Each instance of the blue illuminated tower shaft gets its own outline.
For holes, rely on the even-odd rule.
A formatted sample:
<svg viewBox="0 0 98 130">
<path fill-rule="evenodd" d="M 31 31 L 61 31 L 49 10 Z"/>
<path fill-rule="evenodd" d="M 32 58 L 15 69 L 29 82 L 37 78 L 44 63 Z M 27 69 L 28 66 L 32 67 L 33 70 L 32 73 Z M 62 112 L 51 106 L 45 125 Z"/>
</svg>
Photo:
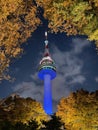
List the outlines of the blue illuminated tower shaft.
<svg viewBox="0 0 98 130">
<path fill-rule="evenodd" d="M 51 79 L 51 75 L 47 74 L 45 74 L 44 77 L 44 109 L 47 114 L 52 114 L 52 92 Z"/>
<path fill-rule="evenodd" d="M 39 66 L 39 70 L 38 77 L 42 80 L 44 81 L 44 109 L 46 114 L 51 115 L 53 113 L 52 108 L 52 87 L 51 80 L 52 80 L 56 77 L 56 73 L 55 68 L 52 64 L 51 66 L 45 65 L 45 66 L 41 64 L 43 66 Z"/>
</svg>

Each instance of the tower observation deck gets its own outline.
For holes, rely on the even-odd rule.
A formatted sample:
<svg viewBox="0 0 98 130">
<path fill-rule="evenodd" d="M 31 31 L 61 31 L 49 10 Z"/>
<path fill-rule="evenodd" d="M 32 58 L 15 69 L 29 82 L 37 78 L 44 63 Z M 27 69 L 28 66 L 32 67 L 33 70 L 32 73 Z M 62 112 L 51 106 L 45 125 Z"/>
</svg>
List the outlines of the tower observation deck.
<svg viewBox="0 0 98 130">
<path fill-rule="evenodd" d="M 49 51 L 49 49 L 47 37 L 47 32 L 45 32 L 45 38 L 46 36 L 45 45 L 45 50 L 44 55 L 39 64 L 38 71 L 38 77 L 42 80 L 44 80 L 44 109 L 46 113 L 47 114 L 51 115 L 53 113 L 52 110 L 52 89 L 51 80 L 53 80 L 56 76 L 56 68 L 55 63 L 51 57 Z"/>
</svg>

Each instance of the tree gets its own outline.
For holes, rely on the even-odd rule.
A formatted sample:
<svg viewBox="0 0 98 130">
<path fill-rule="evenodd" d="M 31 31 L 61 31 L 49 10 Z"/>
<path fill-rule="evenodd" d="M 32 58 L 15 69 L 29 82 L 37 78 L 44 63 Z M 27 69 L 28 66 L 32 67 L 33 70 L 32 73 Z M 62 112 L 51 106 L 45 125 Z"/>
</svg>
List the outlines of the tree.
<svg viewBox="0 0 98 130">
<path fill-rule="evenodd" d="M 21 122 L 13 123 L 7 120 L 3 120 L 5 121 L 0 122 L 0 130 L 38 130 L 39 128 L 39 127 L 38 123 L 34 120 L 29 121 L 28 124 L 25 124 Z"/>
<path fill-rule="evenodd" d="M 30 120 L 34 120 L 39 123 L 37 124 L 40 125 L 41 125 L 41 120 L 48 120 L 48 116 L 45 113 L 42 107 L 41 103 L 38 102 L 30 98 L 23 98 L 15 96 L 13 97 L 9 96 L 11 97 L 9 97 L 5 99 L 4 99 L 3 103 L 0 104 L 0 119 L 1 121 L 6 120 L 7 120 L 15 124 L 15 123 L 20 122 L 25 124 L 25 123 L 27 124 Z"/>
<path fill-rule="evenodd" d="M 40 126 L 36 120 L 32 120 L 28 122 L 28 126 L 29 130 L 38 130 Z"/>
<path fill-rule="evenodd" d="M 37 26 L 41 23 L 40 18 L 38 15 L 40 11 L 39 12 L 39 7 L 42 7 L 44 11 L 44 16 L 48 21 L 48 27 L 50 28 L 51 32 L 56 32 L 54 33 L 60 32 L 64 32 L 68 35 L 74 35 L 78 34 L 83 35 L 87 35 L 89 40 L 94 41 L 95 41 L 97 49 L 98 47 L 98 1 L 96 0 L 35 0 L 0 0 L 0 80 L 5 79 L 10 79 L 10 77 L 8 74 L 8 68 L 12 61 L 12 59 L 17 57 L 24 51 L 21 47 L 22 44 L 30 37 L 32 32 L 34 32 L 37 28 Z"/>
<path fill-rule="evenodd" d="M 0 0 L 0 80 L 5 79 L 10 79 L 10 77 L 8 74 L 8 69 L 11 62 L 13 58 L 15 58 L 19 56 L 19 54 L 23 52 L 23 48 L 22 50 L 21 45 L 22 44 L 30 37 L 32 32 L 34 32 L 34 31 L 40 23 L 40 20 L 37 15 L 37 8 L 32 0 Z"/>
<path fill-rule="evenodd" d="M 91 93 L 88 92 L 83 90 L 79 90 L 81 91 L 74 92 L 71 94 L 70 95 L 70 96 L 66 98 L 62 98 L 60 101 L 59 105 L 58 106 L 58 110 L 56 114 L 56 115 L 60 117 L 63 122 L 64 122 L 67 129 L 68 130 L 82 130 L 80 129 L 87 130 L 97 130 L 98 128 L 98 91 Z"/>
<path fill-rule="evenodd" d="M 96 41 L 96 46 L 98 47 L 98 13 L 98 1 L 96 0 L 37 0 L 37 4 L 44 9 L 44 16 L 47 20 L 48 18 L 49 23 L 48 27 L 50 28 L 51 32 L 56 32 L 54 33 L 61 32 L 66 32 L 67 35 L 74 35 L 78 34 L 83 35 L 87 35 L 89 40 L 93 40 Z"/>
<path fill-rule="evenodd" d="M 63 130 L 64 130 L 63 123 L 61 121 L 60 117 L 58 117 L 54 115 L 52 115 L 50 120 L 46 121 L 43 121 L 43 123 L 44 127 L 40 130 L 62 130 L 63 127 Z"/>
<path fill-rule="evenodd" d="M 12 130 L 28 130 L 27 127 L 27 125 L 20 122 L 16 122 L 18 123 L 14 124 L 14 129 Z"/>
<path fill-rule="evenodd" d="M 0 121 L 0 130 L 15 130 L 14 127 L 14 125 L 10 122 L 7 120 L 2 121 L 4 122 Z"/>
</svg>

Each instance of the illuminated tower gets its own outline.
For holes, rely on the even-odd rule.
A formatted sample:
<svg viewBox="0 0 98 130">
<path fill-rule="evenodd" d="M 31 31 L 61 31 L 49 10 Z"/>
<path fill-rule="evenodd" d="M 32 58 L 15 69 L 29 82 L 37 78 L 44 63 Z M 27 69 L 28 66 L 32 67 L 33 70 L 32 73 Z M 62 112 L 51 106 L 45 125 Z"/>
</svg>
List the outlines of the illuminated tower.
<svg viewBox="0 0 98 130">
<path fill-rule="evenodd" d="M 44 80 L 44 109 L 47 114 L 51 115 L 52 113 L 52 89 L 51 80 L 53 80 L 56 76 L 56 68 L 55 64 L 50 55 L 49 50 L 47 36 L 47 32 L 45 32 L 45 38 L 46 36 L 45 45 L 45 50 L 44 55 L 41 61 L 40 60 L 38 71 L 39 69 L 38 76 L 41 80 Z"/>
</svg>

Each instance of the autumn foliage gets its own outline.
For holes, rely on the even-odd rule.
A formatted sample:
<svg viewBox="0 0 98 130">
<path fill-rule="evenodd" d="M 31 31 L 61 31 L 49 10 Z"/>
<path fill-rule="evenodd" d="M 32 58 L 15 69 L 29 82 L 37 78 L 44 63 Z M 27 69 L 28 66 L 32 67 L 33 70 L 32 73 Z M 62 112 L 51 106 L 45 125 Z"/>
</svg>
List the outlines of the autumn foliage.
<svg viewBox="0 0 98 130">
<path fill-rule="evenodd" d="M 8 74 L 8 69 L 11 62 L 13 58 L 15 58 L 20 55 L 19 54 L 23 52 L 23 48 L 22 50 L 21 45 L 22 44 L 31 36 L 31 33 L 35 31 L 40 24 L 41 22 L 39 15 L 40 9 L 41 8 L 43 9 L 44 15 L 43 13 L 44 18 L 48 20 L 48 26 L 51 32 L 56 32 L 54 33 L 60 32 L 64 32 L 68 35 L 74 35 L 78 34 L 83 35 L 87 35 L 89 40 L 93 41 L 94 40 L 96 44 L 97 49 L 98 47 L 98 0 L 0 0 L 0 80 L 5 79 L 10 79 L 10 77 Z"/>
<path fill-rule="evenodd" d="M 38 5 L 42 7 L 44 10 L 44 17 L 49 20 L 49 24 L 48 26 L 51 30 L 51 31 L 56 33 L 59 32 L 66 32 L 67 35 L 74 35 L 78 34 L 87 35 L 89 40 L 95 40 L 98 47 L 97 41 L 98 43 L 98 1 L 96 0 L 37 0 Z"/>
<path fill-rule="evenodd" d="M 30 98 L 23 98 L 17 95 L 13 95 L 15 96 L 10 96 L 0 101 L 0 122 L 5 121 L 9 121 L 13 123 L 11 124 L 14 124 L 19 122 L 26 123 L 26 125 L 29 121 L 34 120 L 38 122 L 38 124 L 41 124 L 41 120 L 48 120 L 48 116 L 45 113 L 41 104 L 41 103 L 38 102 Z"/>
<path fill-rule="evenodd" d="M 72 93 L 67 97 L 63 97 L 58 105 L 58 108 L 56 114 L 51 115 L 53 116 L 46 115 L 42 107 L 41 103 L 38 102 L 33 99 L 29 98 L 23 98 L 18 95 L 13 94 L 10 96 L 6 98 L 0 100 L 0 130 L 4 130 L 3 127 L 9 128 L 14 126 L 16 128 L 10 129 L 7 130 L 18 130 L 16 129 L 27 130 L 66 130 L 97 130 L 98 128 L 98 91 L 94 92 L 91 92 L 91 93 L 82 89 L 81 90 L 77 90 L 77 91 Z"/>
<path fill-rule="evenodd" d="M 40 23 L 40 21 L 38 17 L 37 16 L 37 9 L 32 0 L 0 0 L 0 80 L 4 79 L 8 79 L 10 78 L 7 74 L 7 70 L 12 59 L 16 57 L 23 51 L 21 47 L 21 44 L 24 43 L 31 34 L 37 27 Z"/>
<path fill-rule="evenodd" d="M 56 114 L 57 116 L 61 117 L 61 119 L 65 124 L 66 129 L 69 130 L 97 130 L 98 128 L 98 91 L 90 93 L 86 91 L 82 90 L 79 90 L 79 91 L 71 93 L 67 98 L 63 98 L 61 99 L 59 104 L 58 106 L 58 110 Z"/>
</svg>

